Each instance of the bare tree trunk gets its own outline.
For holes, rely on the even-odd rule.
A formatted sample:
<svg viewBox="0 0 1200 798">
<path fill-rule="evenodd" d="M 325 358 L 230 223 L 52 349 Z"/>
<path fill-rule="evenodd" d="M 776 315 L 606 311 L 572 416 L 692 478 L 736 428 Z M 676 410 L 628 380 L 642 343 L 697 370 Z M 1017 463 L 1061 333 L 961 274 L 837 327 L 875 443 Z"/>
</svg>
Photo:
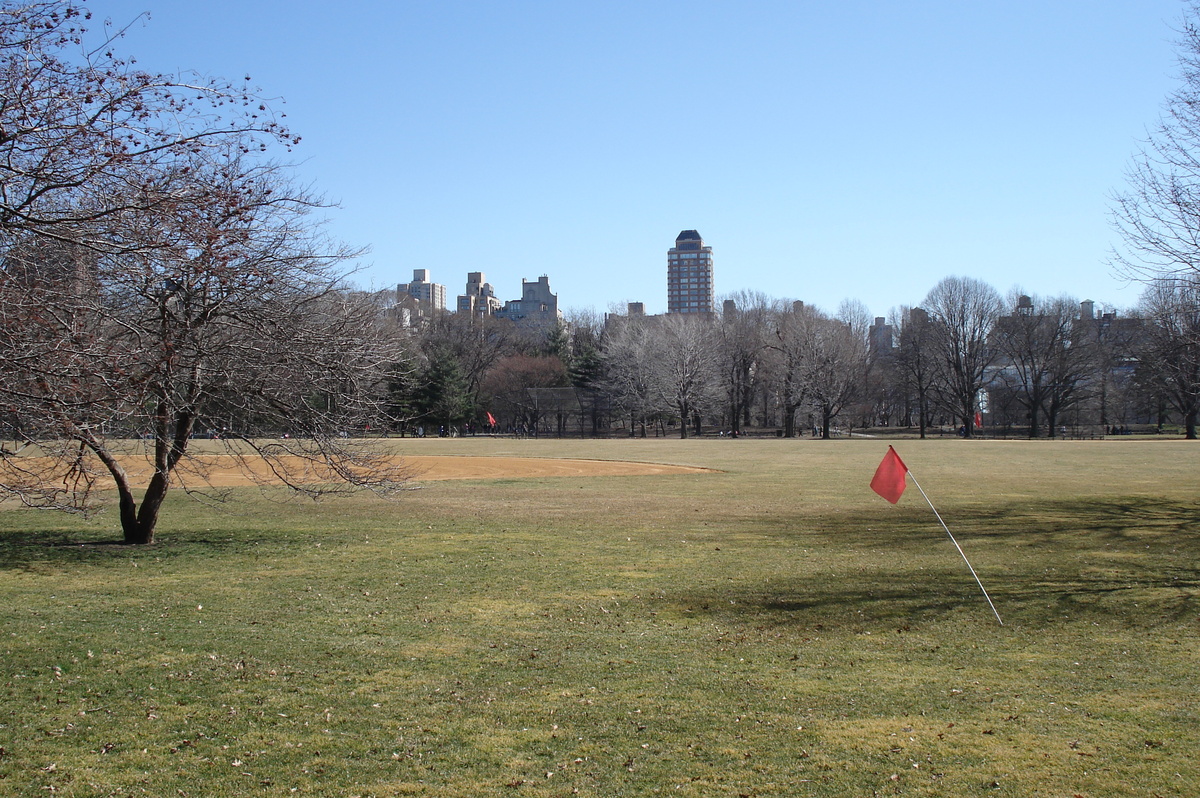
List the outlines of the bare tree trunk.
<svg viewBox="0 0 1200 798">
<path fill-rule="evenodd" d="M 123 532 L 126 543 L 137 544 L 151 544 L 153 540 L 160 509 L 169 489 L 169 476 L 157 471 L 148 485 L 141 504 L 133 524 L 128 526 L 123 517 Z"/>
<path fill-rule="evenodd" d="M 791 438 L 796 437 L 795 416 L 797 407 L 793 405 L 786 405 L 784 409 L 784 438 Z"/>
<path fill-rule="evenodd" d="M 105 466 L 113 479 L 118 493 L 120 518 L 124 542 L 128 544 L 149 544 L 153 542 L 159 509 L 166 494 L 169 483 L 166 475 L 156 471 L 148 486 L 140 508 L 134 496 L 127 472 L 106 448 L 100 447 L 94 443 L 88 445 Z"/>
</svg>

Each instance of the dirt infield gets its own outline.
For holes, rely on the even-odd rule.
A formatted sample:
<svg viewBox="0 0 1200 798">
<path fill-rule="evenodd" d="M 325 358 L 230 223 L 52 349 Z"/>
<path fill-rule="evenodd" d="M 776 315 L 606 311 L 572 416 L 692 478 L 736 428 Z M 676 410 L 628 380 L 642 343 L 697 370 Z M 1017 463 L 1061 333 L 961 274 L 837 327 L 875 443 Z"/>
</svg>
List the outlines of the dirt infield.
<svg viewBox="0 0 1200 798">
<path fill-rule="evenodd" d="M 707 468 L 624 461 L 511 457 L 497 456 L 408 456 L 403 460 L 417 470 L 417 480 L 436 480 L 598 476 L 638 476 L 712 472 Z"/>
<path fill-rule="evenodd" d="M 680 474 L 712 472 L 706 468 L 631 461 L 484 456 L 405 455 L 398 461 L 412 472 L 413 481 L 511 479 L 558 477 L 629 476 Z M 215 487 L 236 487 L 254 484 L 278 484 L 279 480 L 270 473 L 264 461 L 250 458 L 239 465 L 233 457 L 226 455 L 192 455 L 181 468 L 186 472 L 198 467 L 205 473 L 205 481 Z M 122 458 L 123 464 L 136 479 L 148 476 L 148 462 L 140 458 Z M 314 474 L 313 482 L 322 481 Z M 247 467 L 253 473 L 245 473 Z"/>
</svg>

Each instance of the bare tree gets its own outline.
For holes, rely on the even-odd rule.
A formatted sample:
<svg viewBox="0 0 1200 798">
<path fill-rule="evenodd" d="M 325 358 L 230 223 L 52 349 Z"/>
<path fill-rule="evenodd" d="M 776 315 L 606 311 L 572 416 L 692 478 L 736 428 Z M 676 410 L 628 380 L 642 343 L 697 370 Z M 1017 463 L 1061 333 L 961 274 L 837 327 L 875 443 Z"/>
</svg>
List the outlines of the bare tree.
<svg viewBox="0 0 1200 798">
<path fill-rule="evenodd" d="M 796 413 L 809 399 L 812 347 L 811 340 L 816 334 L 816 328 L 820 321 L 820 313 L 816 309 L 801 303 L 793 303 L 790 308 L 780 310 L 775 316 L 774 340 L 769 346 L 777 354 L 776 365 L 777 371 L 776 375 L 784 424 L 783 435 L 789 438 L 796 436 Z"/>
<path fill-rule="evenodd" d="M 842 365 L 839 371 L 847 376 L 841 379 L 844 387 L 840 394 L 838 405 L 833 417 L 847 419 L 848 428 L 857 420 L 859 426 L 868 426 L 873 424 L 870 394 L 874 357 L 870 341 L 873 319 L 865 305 L 858 300 L 846 299 L 841 302 L 834 320 L 841 328 L 838 360 Z"/>
<path fill-rule="evenodd" d="M 152 221 L 159 245 L 119 256 L 42 238 L 29 238 L 9 246 L 0 275 L 3 337 L 0 341 L 1 399 L 15 419 L 14 442 L 0 457 L 3 490 L 31 506 L 87 511 L 102 474 L 115 483 L 126 542 L 152 543 L 161 505 L 173 481 L 183 485 L 204 475 L 185 466 L 191 439 L 205 428 L 218 431 L 250 472 L 245 456 L 265 458 L 275 476 L 299 491 L 322 492 L 337 484 L 390 489 L 403 477 L 349 436 L 384 423 L 384 374 L 396 356 L 376 308 L 342 289 L 337 268 L 347 253 L 329 248 L 303 219 L 313 200 L 291 189 L 272 167 L 248 168 L 235 159 L 221 167 L 190 172 L 185 180 L 205 184 L 184 202 L 160 203 Z M 142 477 L 130 463 L 145 455 L 150 467 L 140 500 L 135 496 Z M 143 438 L 149 449 L 129 446 L 130 437 Z M 263 444 L 262 435 L 289 437 Z"/>
<path fill-rule="evenodd" d="M 1043 414 L 1052 437 L 1060 415 L 1083 399 L 1089 380 L 1095 373 L 1095 355 L 1092 338 L 1079 326 L 1079 303 L 1073 298 L 1064 296 L 1048 299 L 1029 296 L 1016 288 L 1009 295 L 1009 305 L 1014 308 L 1012 314 L 998 318 L 995 339 L 1002 361 L 996 378 L 1012 392 L 1025 413 L 1029 438 L 1039 437 Z"/>
<path fill-rule="evenodd" d="M 1195 305 L 1200 278 L 1200 3 L 1188 2 L 1178 34 L 1180 85 L 1168 98 L 1165 112 L 1126 173 L 1128 188 L 1114 197 L 1113 222 L 1125 246 L 1113 256 L 1116 267 L 1126 275 L 1150 283 L 1141 301 L 1146 323 L 1139 367 L 1144 381 L 1157 389 L 1182 415 L 1188 438 L 1195 438 L 1197 389 Z"/>
<path fill-rule="evenodd" d="M 252 473 L 251 456 L 294 489 L 311 493 L 363 486 L 389 491 L 403 482 L 404 472 L 353 435 L 383 422 L 384 373 L 397 359 L 381 313 L 343 285 L 342 265 L 354 253 L 325 239 L 310 213 L 322 203 L 290 181 L 282 167 L 252 157 L 273 141 L 292 141 L 261 101 L 230 85 L 207 81 L 185 83 L 139 72 L 113 54 L 111 39 L 88 51 L 79 23 L 86 15 L 69 2 L 45 2 L 0 7 L 0 404 L 6 409 L 11 443 L 0 449 L 0 493 L 33 506 L 85 512 L 94 506 L 97 486 L 115 485 L 126 542 L 152 543 L 162 503 L 172 485 L 203 485 L 203 464 L 187 459 L 193 437 L 205 427 L 226 440 L 234 459 Z"/>
<path fill-rule="evenodd" d="M 1166 276 L 1177 276 L 1192 280 L 1200 279 L 1200 3 L 1189 2 L 1183 19 L 1178 43 L 1181 86 L 1168 97 L 1165 111 L 1141 152 L 1136 155 L 1126 174 L 1128 188 L 1114 196 L 1112 222 L 1124 241 L 1124 248 L 1114 253 L 1114 263 L 1119 270 L 1134 279 L 1153 280 Z"/>
<path fill-rule="evenodd" d="M 1142 296 L 1142 311 L 1145 323 L 1139 355 L 1142 367 L 1149 380 L 1181 415 L 1187 439 L 1197 439 L 1197 420 L 1200 413 L 1200 286 L 1195 281 L 1181 278 L 1165 278 L 1151 284 Z"/>
<path fill-rule="evenodd" d="M 928 313 L 922 308 L 902 308 L 893 313 L 893 325 L 898 331 L 899 345 L 895 354 L 896 376 L 900 380 L 905 401 L 909 409 L 905 416 L 910 416 L 914 403 L 920 439 L 925 439 L 930 420 L 934 381 L 936 376 L 935 361 L 935 342 L 932 334 L 934 329 L 930 323 Z"/>
<path fill-rule="evenodd" d="M 716 404 L 716 354 L 714 320 L 700 314 L 669 314 L 659 319 L 652 327 L 653 397 L 658 408 L 677 416 L 680 423 L 680 438 L 687 438 L 690 424 L 700 435 L 702 419 Z"/>
<path fill-rule="evenodd" d="M 802 384 L 805 401 L 817 417 L 822 439 L 830 440 L 833 422 L 851 402 L 861 394 L 865 382 L 867 365 L 866 318 L 859 305 L 844 304 L 839 318 L 833 318 L 815 310 L 805 312 L 804 334 L 797 342 L 793 381 Z"/>
<path fill-rule="evenodd" d="M 934 362 L 938 377 L 936 385 L 942 404 L 951 415 L 958 418 L 966 436 L 972 436 L 979 395 L 987 381 L 987 373 L 997 354 L 990 338 L 1002 306 L 999 295 L 990 285 L 974 278 L 948 277 L 940 281 L 928 295 L 923 304 L 932 325 L 932 336 L 937 354 Z"/>
<path fill-rule="evenodd" d="M 719 367 L 724 385 L 731 431 L 736 435 L 741 432 L 743 424 L 749 424 L 750 408 L 767 343 L 768 318 L 774 303 L 761 293 L 742 292 L 728 298 L 735 304 L 722 314 L 716 331 L 720 342 Z"/>
<path fill-rule="evenodd" d="M 645 437 L 648 418 L 654 411 L 655 360 L 654 355 L 655 342 L 651 333 L 651 320 L 644 317 L 630 317 L 611 315 L 603 331 L 601 357 L 604 369 L 599 385 L 608 394 L 615 409 L 630 420 L 630 437 L 640 434 Z"/>
<path fill-rule="evenodd" d="M 1087 336 L 1087 345 L 1094 356 L 1095 373 L 1089 393 L 1089 402 L 1099 423 L 1105 426 L 1123 424 L 1129 420 L 1140 398 L 1138 348 L 1144 337 L 1144 320 L 1135 314 L 1121 316 L 1114 308 L 1101 312 L 1099 317 L 1093 318 L 1089 307 L 1087 318 L 1081 319 L 1080 336 Z"/>
</svg>

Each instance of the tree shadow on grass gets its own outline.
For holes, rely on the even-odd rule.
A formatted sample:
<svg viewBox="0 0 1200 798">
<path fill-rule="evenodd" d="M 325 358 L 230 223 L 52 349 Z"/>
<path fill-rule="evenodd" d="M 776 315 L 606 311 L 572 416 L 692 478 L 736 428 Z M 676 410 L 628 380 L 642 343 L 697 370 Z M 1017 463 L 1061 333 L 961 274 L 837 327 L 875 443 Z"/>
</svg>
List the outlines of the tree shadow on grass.
<svg viewBox="0 0 1200 798">
<path fill-rule="evenodd" d="M 1148 497 L 1122 497 L 1105 500 L 1066 500 L 984 508 L 960 506 L 944 517 L 1005 622 L 1035 624 L 1087 621 L 1149 626 L 1195 619 L 1200 611 L 1200 503 Z M 750 519 L 745 531 L 810 538 L 824 550 L 821 570 L 813 576 L 804 575 L 805 561 L 798 560 L 796 576 L 757 582 L 751 578 L 719 594 L 686 596 L 684 602 L 708 612 L 758 614 L 760 623 L 824 623 L 831 618 L 901 626 L 918 621 L 937 621 L 973 608 L 982 619 L 995 617 L 967 565 L 930 512 L 904 508 L 883 518 L 879 513 L 832 514 L 820 518 Z M 845 556 L 829 550 L 840 545 Z"/>
<path fill-rule="evenodd" d="M 167 543 L 141 544 L 128 544 L 111 529 L 48 527 L 38 529 L 0 529 L 0 571 L 48 572 L 83 565 L 125 564 L 131 558 L 169 558 L 226 556 L 243 552 L 259 555 L 268 550 L 278 550 L 297 543 L 293 540 L 267 535 L 212 537 L 192 537 Z"/>
<path fill-rule="evenodd" d="M 753 586 L 721 593 L 689 595 L 681 599 L 695 614 L 729 617 L 763 626 L 837 625 L 869 628 L 878 624 L 899 628 L 969 615 L 982 622 L 994 622 L 995 614 L 960 558 L 961 570 L 930 573 L 927 581 L 911 583 L 872 574 L 840 578 L 835 585 L 827 581 L 816 584 L 797 579 L 793 585 L 774 583 L 769 589 L 756 591 Z M 1009 574 L 982 577 L 993 604 L 1006 625 L 1054 625 L 1083 622 L 1139 628 L 1195 622 L 1200 616 L 1200 587 L 1195 580 L 1185 583 L 1170 578 L 1142 579 L 1120 585 L 1100 580 L 1063 580 L 1055 583 L 1030 581 Z"/>
<path fill-rule="evenodd" d="M 1158 535 L 1190 535 L 1191 545 L 1200 551 L 1200 502 L 1165 499 L 1157 497 L 1119 497 L 1105 500 L 1079 499 L 980 505 L 962 505 L 942 509 L 941 514 L 955 537 L 1003 537 L 1006 542 L 1037 543 L 1068 535 L 1089 535 L 1092 544 L 1135 540 L 1143 542 Z M 858 546 L 905 542 L 933 535 L 945 539 L 945 533 L 927 505 L 915 503 L 894 508 L 883 506 L 879 511 L 855 512 L 828 511 L 815 514 L 803 511 L 760 517 L 740 515 L 728 519 L 749 532 L 782 535 L 809 534 L 826 535 Z"/>
</svg>

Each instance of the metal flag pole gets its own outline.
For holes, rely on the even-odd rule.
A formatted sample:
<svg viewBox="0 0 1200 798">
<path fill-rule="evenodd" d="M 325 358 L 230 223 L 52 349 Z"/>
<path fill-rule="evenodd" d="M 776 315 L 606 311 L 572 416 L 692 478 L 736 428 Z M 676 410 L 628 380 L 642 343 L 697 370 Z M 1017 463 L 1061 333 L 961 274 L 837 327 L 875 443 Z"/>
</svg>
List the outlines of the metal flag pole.
<svg viewBox="0 0 1200 798">
<path fill-rule="evenodd" d="M 957 542 L 938 512 L 912 473 L 906 469 L 908 475 L 921 493 L 933 511 L 939 522 L 943 527 L 963 558 L 993 611 L 1000 625 L 1004 625 L 1002 620 L 996 608 L 974 569 L 967 558 L 961 547 Z"/>
</svg>

